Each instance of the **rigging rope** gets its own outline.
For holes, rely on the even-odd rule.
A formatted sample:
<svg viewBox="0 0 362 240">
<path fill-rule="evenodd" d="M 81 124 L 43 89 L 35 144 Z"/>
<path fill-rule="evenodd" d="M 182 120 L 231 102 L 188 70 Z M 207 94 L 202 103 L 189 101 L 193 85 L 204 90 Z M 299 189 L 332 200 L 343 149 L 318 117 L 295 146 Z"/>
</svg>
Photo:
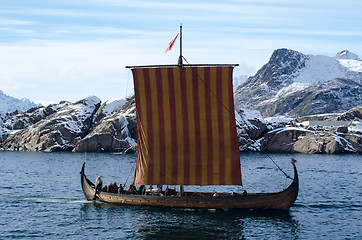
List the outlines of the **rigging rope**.
<svg viewBox="0 0 362 240">
<path fill-rule="evenodd" d="M 130 170 L 130 171 L 126 180 L 124 184 L 123 183 L 123 187 L 125 187 L 127 182 L 128 182 L 128 180 L 132 171 L 133 171 L 134 167 L 133 166 Z"/>
<path fill-rule="evenodd" d="M 270 155 L 267 154 L 267 156 L 276 166 L 286 177 L 286 178 L 293 179 L 283 171 L 279 166 L 270 156 Z"/>
<path fill-rule="evenodd" d="M 229 111 L 231 110 L 227 108 L 223 102 L 212 90 L 206 83 L 204 79 L 198 74 L 198 79 L 202 81 L 203 83 L 207 88 L 216 98 L 219 102 L 227 111 L 231 116 L 235 118 L 236 122 L 241 126 L 242 126 L 242 124 L 237 118 L 236 120 L 235 114 L 234 114 Z M 274 164 L 286 177 L 286 178 L 293 179 L 288 175 L 286 174 L 272 158 L 267 154 L 267 156 Z M 184 56 L 182 56 L 186 63 L 190 65 L 188 61 L 186 60 Z M 248 151 L 250 152 L 249 149 Z"/>
</svg>

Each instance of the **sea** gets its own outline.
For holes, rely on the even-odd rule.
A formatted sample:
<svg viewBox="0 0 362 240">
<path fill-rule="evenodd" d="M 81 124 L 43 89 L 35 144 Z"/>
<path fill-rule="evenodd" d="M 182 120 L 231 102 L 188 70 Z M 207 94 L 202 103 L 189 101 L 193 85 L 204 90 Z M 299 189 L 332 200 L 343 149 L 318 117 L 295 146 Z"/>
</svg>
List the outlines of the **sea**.
<svg viewBox="0 0 362 240">
<path fill-rule="evenodd" d="M 115 181 L 128 186 L 134 176 L 136 156 L 110 153 L 75 153 L 65 152 L 45 153 L 0 151 L 0 239 L 362 239 L 362 155 L 320 155 L 240 153 L 243 186 L 214 186 L 210 187 L 188 186 L 185 190 L 206 190 L 218 192 L 246 191 L 250 192 L 273 192 L 280 191 L 289 185 L 291 181 L 278 169 L 277 164 L 288 176 L 294 177 L 290 159 L 295 158 L 300 180 L 299 194 L 295 204 L 288 210 L 271 210 L 181 209 L 154 207 L 126 206 L 86 200 L 82 192 L 79 172 L 84 161 L 86 161 L 85 173 L 93 182 L 100 174 L 105 185 Z"/>
</svg>

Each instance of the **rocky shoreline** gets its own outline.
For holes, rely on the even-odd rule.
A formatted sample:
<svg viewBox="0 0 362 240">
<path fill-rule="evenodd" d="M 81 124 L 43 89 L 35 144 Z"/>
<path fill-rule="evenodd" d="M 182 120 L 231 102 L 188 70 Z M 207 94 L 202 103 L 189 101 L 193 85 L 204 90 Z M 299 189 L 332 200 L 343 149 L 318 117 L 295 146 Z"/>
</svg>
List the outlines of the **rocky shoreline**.
<svg viewBox="0 0 362 240">
<path fill-rule="evenodd" d="M 135 146 L 137 142 L 136 123 L 136 115 L 134 98 L 130 98 L 125 102 L 115 101 L 102 103 L 100 99 L 93 96 L 74 103 L 62 102 L 44 107 L 36 107 L 25 112 L 0 115 L 0 150 L 49 152 L 60 151 L 87 152 L 122 152 Z M 240 151 L 257 152 L 300 153 L 312 154 L 319 153 L 323 154 L 362 153 L 362 107 L 356 107 L 342 114 L 318 115 L 296 119 L 288 118 L 280 118 L 264 119 L 258 111 L 243 109 L 239 109 L 236 115 L 237 127 Z M 313 121 L 318 121 L 320 125 L 313 125 Z M 345 123 L 340 126 L 332 126 L 340 123 Z"/>
</svg>

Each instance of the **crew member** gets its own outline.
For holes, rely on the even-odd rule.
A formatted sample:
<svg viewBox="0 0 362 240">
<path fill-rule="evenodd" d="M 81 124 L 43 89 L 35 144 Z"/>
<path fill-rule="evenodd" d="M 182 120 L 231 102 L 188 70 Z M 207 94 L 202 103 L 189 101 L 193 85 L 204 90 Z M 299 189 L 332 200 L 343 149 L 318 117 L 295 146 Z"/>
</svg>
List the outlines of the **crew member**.
<svg viewBox="0 0 362 240">
<path fill-rule="evenodd" d="M 100 191 L 102 188 L 103 181 L 102 180 L 100 176 L 98 176 L 96 180 L 95 187 L 96 191 Z"/>
<path fill-rule="evenodd" d="M 103 182 L 100 176 L 98 176 L 96 180 L 95 186 L 95 190 L 93 200 L 96 200 L 96 195 L 100 190 L 101 192 Z"/>
</svg>

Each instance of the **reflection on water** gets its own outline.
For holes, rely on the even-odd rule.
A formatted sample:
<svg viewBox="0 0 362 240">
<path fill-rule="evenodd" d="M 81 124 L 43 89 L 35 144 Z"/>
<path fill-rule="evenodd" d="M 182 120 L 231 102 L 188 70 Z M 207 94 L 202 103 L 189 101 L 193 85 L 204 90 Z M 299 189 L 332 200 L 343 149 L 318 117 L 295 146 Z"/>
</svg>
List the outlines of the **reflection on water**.
<svg viewBox="0 0 362 240">
<path fill-rule="evenodd" d="M 265 238 L 265 229 L 269 228 L 274 230 L 267 235 L 283 239 L 297 238 L 298 234 L 298 224 L 289 211 L 282 210 L 258 211 L 227 210 L 179 209 L 156 207 L 124 206 L 97 202 L 87 202 L 81 208 L 81 221 L 94 223 L 92 229 L 96 229 L 100 216 L 106 216 L 107 222 L 121 225 L 121 228 L 114 228 L 110 227 L 107 231 L 120 237 L 131 238 L 158 239 L 168 239 L 172 238 L 185 239 L 218 239 L 223 238 L 244 239 L 249 236 Z"/>
</svg>

